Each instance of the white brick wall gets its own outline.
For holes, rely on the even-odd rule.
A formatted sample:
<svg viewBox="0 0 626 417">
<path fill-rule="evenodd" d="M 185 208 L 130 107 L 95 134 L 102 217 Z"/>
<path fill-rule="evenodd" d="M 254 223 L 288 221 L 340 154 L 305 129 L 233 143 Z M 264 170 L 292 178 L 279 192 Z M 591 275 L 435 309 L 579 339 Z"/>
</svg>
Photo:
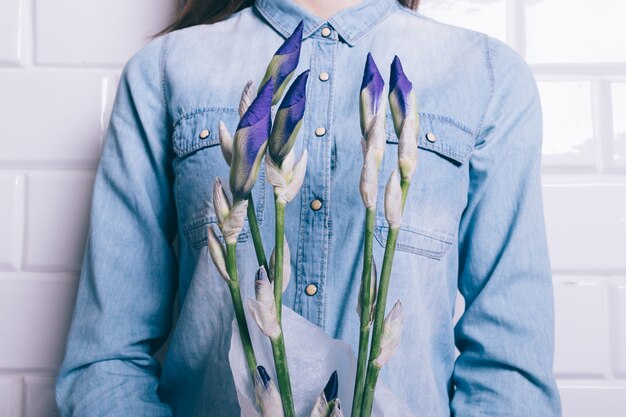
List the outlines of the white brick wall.
<svg viewBox="0 0 626 417">
<path fill-rule="evenodd" d="M 95 0 L 88 2 L 76 0 L 0 0 L 0 417 L 48 417 L 56 415 L 54 401 L 54 377 L 60 363 L 75 296 L 86 231 L 92 183 L 121 67 L 132 53 L 168 21 L 176 0 Z M 571 76 L 565 69 L 541 63 L 532 65 L 545 93 L 546 130 L 544 198 L 551 259 L 554 272 L 557 321 L 555 371 L 558 376 L 564 404 L 565 417 L 624 417 L 626 413 L 626 175 L 617 168 L 626 166 L 616 139 L 613 147 L 613 126 L 624 126 L 623 115 L 611 112 L 611 82 L 626 81 L 626 72 L 618 67 L 609 78 L 598 76 L 604 67 L 576 67 L 580 76 Z M 424 0 L 424 13 L 491 33 L 510 42 L 521 53 L 527 50 L 521 13 L 525 0 L 495 0 L 488 2 L 461 0 Z M 564 112 L 562 105 L 551 102 L 550 87 L 572 92 L 571 108 Z M 579 152 L 555 154 L 549 150 L 567 143 L 576 145 Z M 573 130 L 559 121 L 569 120 L 583 124 Z M 626 98 L 613 97 L 615 104 Z M 544 0 L 551 4 L 561 0 Z"/>
<path fill-rule="evenodd" d="M 87 2 L 76 0 L 0 0 L 0 417 L 52 417 L 57 415 L 54 397 L 54 379 L 63 355 L 65 340 L 74 303 L 86 234 L 93 181 L 120 71 L 127 59 L 169 21 L 177 0 L 95 0 Z"/>
</svg>

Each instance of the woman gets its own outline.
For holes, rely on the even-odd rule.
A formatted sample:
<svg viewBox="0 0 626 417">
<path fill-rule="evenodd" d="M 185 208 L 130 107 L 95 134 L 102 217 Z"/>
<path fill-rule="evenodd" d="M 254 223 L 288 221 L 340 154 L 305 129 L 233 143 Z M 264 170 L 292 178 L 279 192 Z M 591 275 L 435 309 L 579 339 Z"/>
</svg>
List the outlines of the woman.
<svg viewBox="0 0 626 417">
<path fill-rule="evenodd" d="M 413 1 L 379 0 L 257 0 L 253 6 L 241 1 L 190 0 L 174 24 L 130 59 L 122 75 L 95 183 L 88 242 L 65 355 L 55 391 L 62 415 L 205 416 L 235 416 L 239 413 L 227 357 L 233 313 L 226 286 L 218 277 L 207 251 L 207 226 L 217 220 L 211 204 L 212 178 L 229 176 L 219 146 L 218 125 L 221 119 L 233 133 L 238 121 L 237 107 L 242 88 L 250 78 L 258 85 L 271 56 L 302 19 L 304 24 L 302 49 L 297 74 L 309 68 L 306 115 L 296 145 L 296 154 L 308 149 L 308 170 L 304 185 L 286 211 L 286 236 L 292 252 L 292 278 L 283 302 L 334 337 L 358 346 L 358 319 L 355 310 L 360 279 L 364 218 L 358 188 L 361 160 L 358 96 L 366 55 L 370 51 L 386 81 L 394 54 L 401 58 L 405 73 L 415 86 L 420 107 L 419 159 L 406 204 L 388 300 L 403 299 L 405 320 L 401 346 L 380 377 L 408 406 L 415 416 L 560 416 L 560 402 L 553 374 L 553 296 L 540 189 L 541 109 L 535 81 L 525 61 L 504 43 L 483 34 L 439 23 L 415 13 Z M 262 170 L 252 194 L 265 243 L 273 246 L 273 209 L 271 189 Z M 247 222 L 238 243 L 243 296 L 251 296 L 256 260 Z M 396 162 L 397 141 L 387 109 L 387 143 L 380 176 L 387 179 Z M 380 265 L 387 231 L 380 198 L 375 228 L 374 257 Z M 453 319 L 457 287 L 465 299 L 465 311 L 455 327 Z M 153 356 L 173 331 L 163 369 Z M 176 325 L 172 330 L 172 307 L 177 289 L 180 309 Z"/>
</svg>

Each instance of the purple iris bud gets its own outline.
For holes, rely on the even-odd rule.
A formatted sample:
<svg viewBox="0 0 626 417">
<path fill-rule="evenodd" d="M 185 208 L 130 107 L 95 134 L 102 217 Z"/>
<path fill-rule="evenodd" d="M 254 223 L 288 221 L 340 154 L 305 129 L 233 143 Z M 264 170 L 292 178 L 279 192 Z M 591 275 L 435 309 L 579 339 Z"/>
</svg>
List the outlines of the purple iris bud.
<svg viewBox="0 0 626 417">
<path fill-rule="evenodd" d="M 328 402 L 332 401 L 336 399 L 338 395 L 338 376 L 337 371 L 334 371 L 327 383 L 324 389 L 324 393 Z"/>
<path fill-rule="evenodd" d="M 267 273 L 264 267 L 262 265 L 257 271 L 255 276 L 257 281 L 260 281 L 269 280 Z"/>
<path fill-rule="evenodd" d="M 271 379 L 266 370 L 263 366 L 259 365 L 258 367 L 257 365 L 257 370 L 260 376 L 265 388 L 267 388 L 269 384 Z"/>
<path fill-rule="evenodd" d="M 398 137 L 400 137 L 400 130 L 402 122 L 409 117 L 418 120 L 417 111 L 417 105 L 413 86 L 405 74 L 399 57 L 396 54 L 391 65 L 390 75 L 389 98 L 393 118 L 394 128 Z"/>
<path fill-rule="evenodd" d="M 310 70 L 311 69 L 307 69 L 298 76 L 291 85 L 281 103 L 275 117 L 268 145 L 268 149 L 270 156 L 278 166 L 281 166 L 282 162 L 293 147 L 300 128 L 302 123 L 306 102 L 306 86 Z"/>
<path fill-rule="evenodd" d="M 272 105 L 278 103 L 298 64 L 300 56 L 303 30 L 304 23 L 302 19 L 290 36 L 286 39 L 273 56 L 269 63 L 262 81 L 260 82 L 261 88 L 271 76 L 275 79 L 275 85 L 272 101 Z"/>
<path fill-rule="evenodd" d="M 229 184 L 233 197 L 234 203 L 247 198 L 256 181 L 261 161 L 266 148 L 271 128 L 271 99 L 274 85 L 273 78 L 270 78 L 267 83 L 263 86 L 242 117 L 238 125 L 233 142 L 233 152 L 230 170 Z"/>
<path fill-rule="evenodd" d="M 360 94 L 361 104 L 360 108 L 361 112 L 360 117 L 362 134 L 365 135 L 366 129 L 369 121 L 373 116 L 379 112 L 384 85 L 384 81 L 376 64 L 370 52 L 368 53 L 361 86 Z"/>
</svg>

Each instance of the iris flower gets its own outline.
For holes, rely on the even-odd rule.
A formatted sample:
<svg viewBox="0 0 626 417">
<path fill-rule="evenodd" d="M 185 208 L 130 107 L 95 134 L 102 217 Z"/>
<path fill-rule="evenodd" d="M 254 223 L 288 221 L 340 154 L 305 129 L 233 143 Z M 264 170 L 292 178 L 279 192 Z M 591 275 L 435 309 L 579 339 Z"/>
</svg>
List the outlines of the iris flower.
<svg viewBox="0 0 626 417">
<path fill-rule="evenodd" d="M 268 152 L 276 165 L 280 166 L 287 155 L 292 149 L 301 126 L 304 114 L 306 101 L 306 85 L 310 69 L 306 69 L 294 81 L 289 88 L 276 113 L 269 141 Z"/>
<path fill-rule="evenodd" d="M 245 112 L 238 125 L 233 142 L 232 155 L 230 171 L 230 188 L 235 202 L 246 199 L 255 184 L 263 155 L 265 151 L 271 128 L 271 99 L 274 83 L 271 77 L 259 91 L 257 95 Z"/>
<path fill-rule="evenodd" d="M 277 104 L 282 96 L 283 92 L 294 73 L 299 61 L 302 39 L 303 28 L 304 24 L 302 19 L 292 33 L 283 43 L 275 53 L 269 63 L 264 76 L 260 84 L 261 89 L 270 78 L 275 79 L 275 86 L 271 105 Z"/>
<path fill-rule="evenodd" d="M 399 57 L 395 56 L 391 66 L 390 77 L 390 85 L 389 100 L 395 132 L 399 140 L 398 153 L 398 160 L 401 176 L 403 180 L 408 180 L 414 172 L 416 168 L 418 150 L 417 149 L 419 122 L 418 108 L 415 91 L 411 83 L 406 76 L 402 67 Z"/>
</svg>

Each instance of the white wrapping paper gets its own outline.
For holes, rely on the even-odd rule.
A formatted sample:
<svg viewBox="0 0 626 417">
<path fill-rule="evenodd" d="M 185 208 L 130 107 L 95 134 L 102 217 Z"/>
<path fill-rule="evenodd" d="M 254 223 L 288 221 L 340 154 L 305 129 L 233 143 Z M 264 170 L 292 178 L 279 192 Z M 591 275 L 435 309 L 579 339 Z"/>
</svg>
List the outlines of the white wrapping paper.
<svg viewBox="0 0 626 417">
<path fill-rule="evenodd" d="M 345 342 L 332 338 L 316 326 L 288 308 L 283 305 L 282 312 L 282 323 L 295 407 L 297 417 L 308 417 L 316 399 L 325 386 L 332 372 L 338 370 L 339 396 L 345 417 L 350 417 L 356 367 L 356 359 L 350 346 Z M 241 342 L 237 324 L 233 319 L 231 344 L 229 354 L 229 360 L 237 392 L 238 401 L 241 409 L 241 417 L 261 417 L 255 407 L 255 397 Z M 372 417 L 414 417 L 405 405 L 379 381 L 377 385 Z M 258 364 L 264 366 L 274 382 L 278 387 L 273 361 L 271 345 L 269 339 L 263 335 L 249 313 L 246 304 L 245 308 L 248 325 Z"/>
</svg>

